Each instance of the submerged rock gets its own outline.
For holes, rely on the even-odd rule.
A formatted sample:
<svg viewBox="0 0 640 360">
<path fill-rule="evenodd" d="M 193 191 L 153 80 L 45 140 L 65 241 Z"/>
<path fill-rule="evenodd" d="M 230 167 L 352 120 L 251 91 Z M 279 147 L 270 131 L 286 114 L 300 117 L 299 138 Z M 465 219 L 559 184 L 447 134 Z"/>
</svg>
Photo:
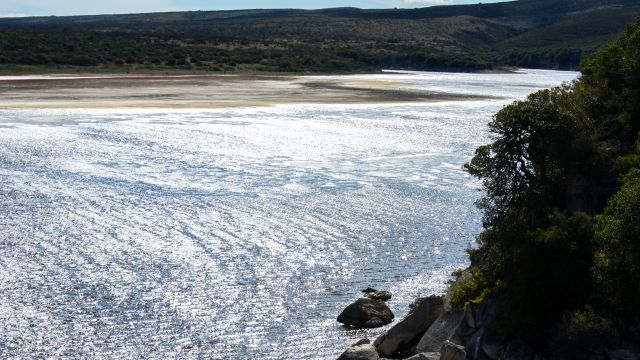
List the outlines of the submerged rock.
<svg viewBox="0 0 640 360">
<path fill-rule="evenodd" d="M 403 345 L 407 345 L 415 339 L 423 334 L 429 327 L 444 311 L 444 305 L 443 298 L 438 296 L 430 296 L 430 297 L 419 299 L 420 301 L 414 302 L 414 306 L 408 315 L 401 321 L 390 329 L 384 334 L 377 338 L 374 344 L 377 348 L 379 353 L 384 356 L 389 356 L 399 351 Z"/>
<path fill-rule="evenodd" d="M 355 345 L 350 347 L 344 352 L 340 356 L 337 360 L 378 360 L 379 356 L 374 346 L 370 344 L 363 344 L 359 345 Z"/>
<path fill-rule="evenodd" d="M 338 317 L 337 321 L 346 325 L 362 328 L 371 328 L 380 327 L 388 324 L 393 320 L 394 315 L 384 301 L 373 299 L 360 298 L 353 303 L 346 307 Z"/>
<path fill-rule="evenodd" d="M 361 291 L 365 294 L 365 296 L 371 299 L 376 299 L 384 301 L 389 301 L 392 297 L 392 293 L 388 291 L 380 291 L 369 287 Z"/>
</svg>

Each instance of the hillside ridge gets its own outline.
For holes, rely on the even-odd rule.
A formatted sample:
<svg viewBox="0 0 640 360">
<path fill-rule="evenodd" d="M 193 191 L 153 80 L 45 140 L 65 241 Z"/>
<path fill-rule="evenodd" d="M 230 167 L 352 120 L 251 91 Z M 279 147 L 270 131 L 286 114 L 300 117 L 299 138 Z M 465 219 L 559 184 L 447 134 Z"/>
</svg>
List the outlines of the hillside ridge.
<svg viewBox="0 0 640 360">
<path fill-rule="evenodd" d="M 278 72 L 353 72 L 374 71 L 383 68 L 414 70 L 480 70 L 506 66 L 565 69 L 577 69 L 581 58 L 590 53 L 622 31 L 624 25 L 640 12 L 640 0 L 520 0 L 500 3 L 440 6 L 411 9 L 362 9 L 349 7 L 312 10 L 290 9 L 259 9 L 216 11 L 198 11 L 110 15 L 58 16 L 0 19 L 0 67 L 74 67 L 111 69 L 121 67 L 128 69 L 172 69 L 233 72 L 239 71 Z"/>
</svg>

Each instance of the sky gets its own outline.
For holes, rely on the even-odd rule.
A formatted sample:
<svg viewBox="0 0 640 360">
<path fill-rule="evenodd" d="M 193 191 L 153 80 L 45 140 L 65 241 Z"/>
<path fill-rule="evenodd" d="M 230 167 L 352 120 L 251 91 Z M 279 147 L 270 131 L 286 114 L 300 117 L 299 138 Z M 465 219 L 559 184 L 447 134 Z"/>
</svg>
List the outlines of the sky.
<svg viewBox="0 0 640 360">
<path fill-rule="evenodd" d="M 364 8 L 408 8 L 423 7 L 435 5 L 447 5 L 476 3 L 480 0 L 315 0 L 305 1 L 283 0 L 149 0 L 0 0 L 0 17 L 20 16 L 63 15 L 84 15 L 174 11 L 199 10 L 220 10 L 270 8 L 293 8 L 312 9 L 350 6 Z M 482 2 L 497 2 L 506 0 L 482 0 Z"/>
</svg>

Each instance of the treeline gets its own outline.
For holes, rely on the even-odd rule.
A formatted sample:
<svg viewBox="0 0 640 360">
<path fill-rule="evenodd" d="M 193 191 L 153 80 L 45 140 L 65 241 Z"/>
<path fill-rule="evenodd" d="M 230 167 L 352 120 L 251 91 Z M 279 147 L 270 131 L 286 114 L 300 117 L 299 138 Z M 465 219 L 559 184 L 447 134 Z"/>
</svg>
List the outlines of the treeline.
<svg viewBox="0 0 640 360">
<path fill-rule="evenodd" d="M 491 68 L 492 64 L 484 59 L 467 54 L 433 53 L 414 47 L 398 46 L 394 44 L 373 47 L 360 44 L 344 44 L 334 45 L 323 43 L 312 44 L 279 42 L 269 43 L 255 43 L 247 41 L 214 41 L 198 43 L 149 37 L 133 37 L 118 33 L 98 34 L 75 33 L 69 34 L 63 33 L 45 34 L 13 31 L 0 33 L 0 64 L 10 65 L 61 66 L 124 68 L 131 67 L 153 69 L 176 69 L 210 71 L 229 71 L 244 70 L 286 72 L 342 72 L 373 71 L 383 68 L 397 68 L 417 70 L 440 68 L 476 70 Z"/>
<path fill-rule="evenodd" d="M 628 25 L 620 38 L 588 58 L 582 63 L 582 77 L 574 83 L 535 93 L 502 109 L 489 125 L 496 139 L 492 144 L 480 147 L 466 169 L 482 181 L 486 195 L 479 204 L 484 211 L 484 230 L 478 238 L 479 248 L 471 251 L 471 277 L 461 277 L 455 286 L 453 303 L 477 302 L 490 295 L 503 300 L 494 325 L 504 336 L 524 338 L 549 352 L 549 357 L 567 359 L 589 358 L 614 342 L 640 335 L 637 331 L 640 322 L 640 207 L 640 17 Z"/>
<path fill-rule="evenodd" d="M 450 52 L 434 51 L 415 45 L 400 44 L 393 42 L 371 43 L 346 42 L 342 43 L 330 42 L 307 43 L 286 41 L 256 42 L 245 40 L 216 40 L 198 41 L 168 37 L 134 36 L 121 32 L 99 33 L 69 33 L 61 32 L 47 33 L 15 31 L 0 31 L 0 65 L 28 65 L 49 68 L 58 66 L 85 67 L 101 67 L 107 69 L 143 69 L 158 70 L 173 69 L 222 72 L 247 71 L 270 72 L 363 72 L 384 69 L 431 70 L 483 70 L 503 66 L 538 68 L 576 69 L 583 54 L 582 50 L 568 49 L 516 50 L 505 52 L 479 51 L 469 52 L 454 51 Z"/>
</svg>

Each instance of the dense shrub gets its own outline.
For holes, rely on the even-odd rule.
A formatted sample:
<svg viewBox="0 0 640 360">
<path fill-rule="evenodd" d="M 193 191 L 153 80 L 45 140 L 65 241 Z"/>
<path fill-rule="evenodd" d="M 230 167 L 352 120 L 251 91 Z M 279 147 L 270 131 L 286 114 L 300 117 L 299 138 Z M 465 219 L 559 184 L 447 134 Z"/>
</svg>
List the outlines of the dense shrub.
<svg viewBox="0 0 640 360">
<path fill-rule="evenodd" d="M 588 358 L 594 354 L 602 353 L 604 349 L 613 342 L 616 336 L 616 330 L 612 321 L 597 314 L 591 306 L 585 306 L 584 308 L 568 312 L 563 316 L 562 320 L 554 330 L 550 338 L 550 346 L 557 359 L 584 359 Z"/>
<path fill-rule="evenodd" d="M 596 240 L 595 275 L 604 303 L 615 311 L 617 316 L 636 323 L 640 323 L 640 309 L 637 304 L 640 299 L 640 169 L 633 169 L 623 180 L 624 184 L 620 190 L 610 199 L 609 204 L 602 215 L 597 216 L 596 231 Z"/>
</svg>

